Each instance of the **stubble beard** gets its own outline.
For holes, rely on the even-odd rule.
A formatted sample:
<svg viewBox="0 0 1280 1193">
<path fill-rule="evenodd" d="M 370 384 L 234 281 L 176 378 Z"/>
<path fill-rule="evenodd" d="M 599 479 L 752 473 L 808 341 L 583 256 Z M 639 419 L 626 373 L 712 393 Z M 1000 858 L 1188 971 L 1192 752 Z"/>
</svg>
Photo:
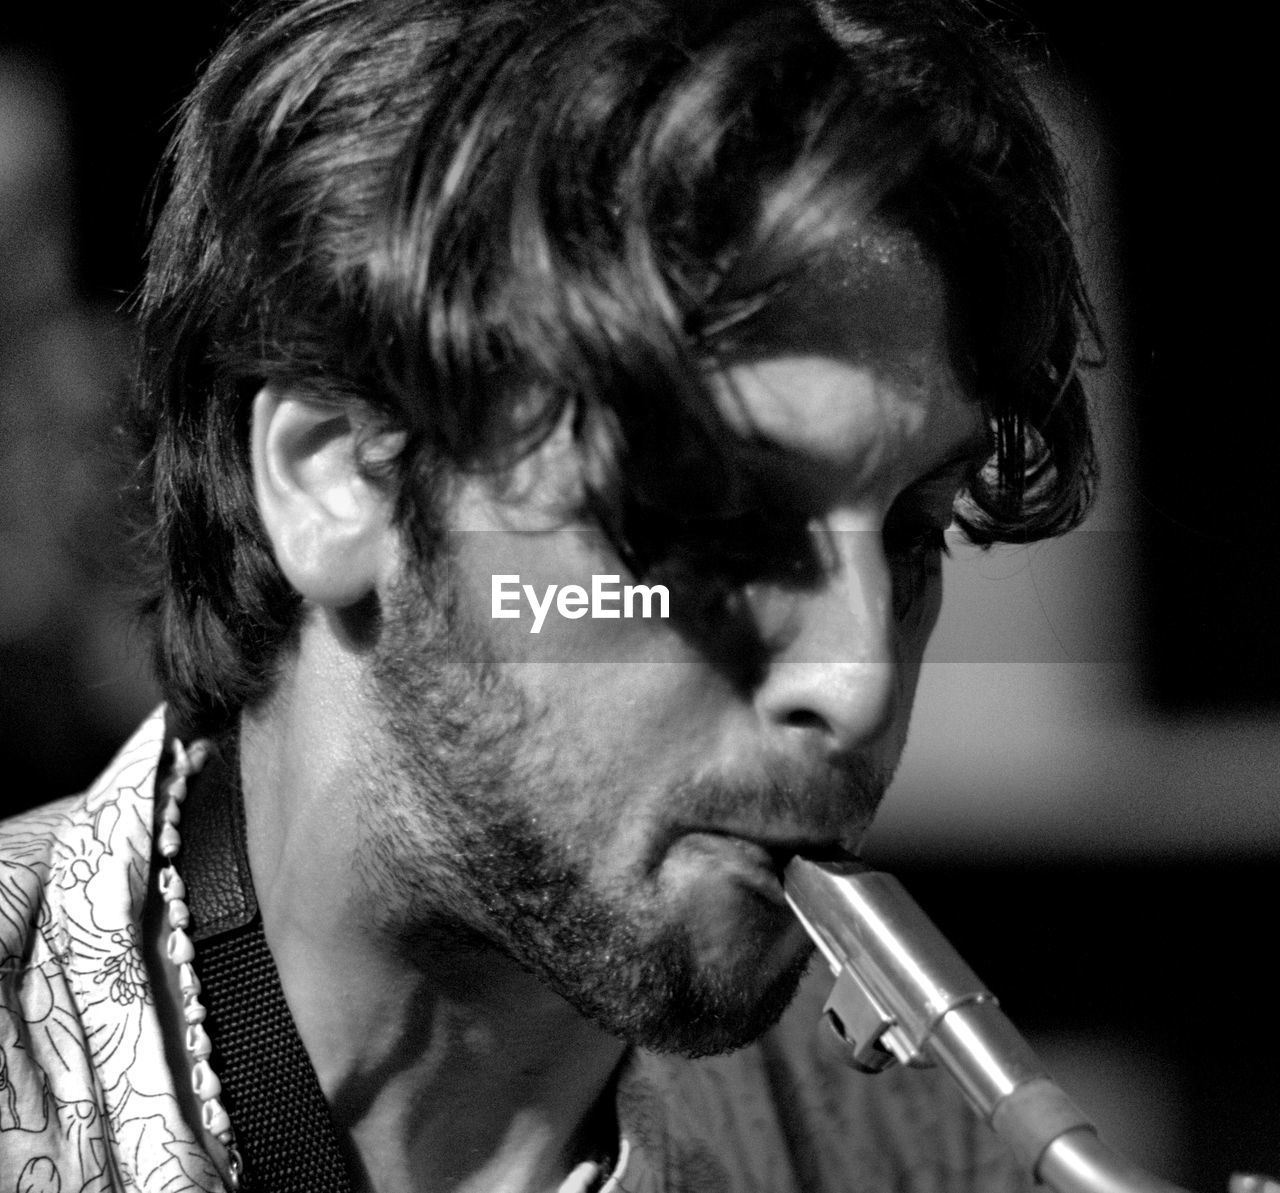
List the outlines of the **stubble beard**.
<svg viewBox="0 0 1280 1193">
<path fill-rule="evenodd" d="M 539 801 L 550 807 L 574 806 L 563 794 L 579 786 L 551 750 L 533 748 L 541 719 L 518 684 L 496 666 L 481 635 L 460 613 L 454 587 L 438 565 L 429 580 L 407 573 L 388 596 L 371 669 L 374 699 L 382 711 L 383 737 L 371 762 L 359 863 L 382 930 L 425 964 L 440 964 L 442 955 L 498 950 L 532 974 L 600 1028 L 642 1048 L 695 1056 L 731 1051 L 754 1040 L 777 1020 L 791 1000 L 809 961 L 806 948 L 761 985 L 773 938 L 749 942 L 733 959 L 712 964 L 699 960 L 688 927 L 662 918 L 640 895 L 596 890 L 588 876 L 588 859 L 531 813 Z"/>
</svg>

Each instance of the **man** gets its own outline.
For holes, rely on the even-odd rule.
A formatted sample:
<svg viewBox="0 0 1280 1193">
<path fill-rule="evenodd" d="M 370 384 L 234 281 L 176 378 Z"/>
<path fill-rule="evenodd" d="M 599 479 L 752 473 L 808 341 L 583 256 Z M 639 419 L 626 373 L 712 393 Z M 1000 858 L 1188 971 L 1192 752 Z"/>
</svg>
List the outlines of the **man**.
<svg viewBox="0 0 1280 1193">
<path fill-rule="evenodd" d="M 857 1076 L 822 1048 L 809 989 L 785 1017 L 810 953 L 780 891 L 787 859 L 854 855 L 901 753 L 920 657 L 938 611 L 942 533 L 955 519 L 973 540 L 1030 539 L 1073 526 L 1088 505 L 1093 460 L 1077 364 L 1089 318 L 1065 224 L 1062 183 L 1041 127 L 1007 67 L 951 5 L 643 0 L 309 0 L 263 6 L 213 61 L 184 113 L 142 303 L 141 473 L 155 567 L 149 606 L 167 701 L 89 794 L 7 825 L 0 885 L 4 1073 L 0 1188 L 609 1191 L 996 1190 L 1022 1187 L 1000 1145 L 930 1075 Z"/>
</svg>

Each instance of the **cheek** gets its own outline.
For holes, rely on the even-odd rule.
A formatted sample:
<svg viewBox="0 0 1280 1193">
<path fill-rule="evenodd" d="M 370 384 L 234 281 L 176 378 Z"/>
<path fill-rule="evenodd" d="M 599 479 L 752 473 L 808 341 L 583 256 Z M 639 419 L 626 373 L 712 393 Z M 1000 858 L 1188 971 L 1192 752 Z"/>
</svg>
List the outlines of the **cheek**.
<svg viewBox="0 0 1280 1193">
<path fill-rule="evenodd" d="M 601 840 L 633 843 L 647 832 L 649 822 L 660 817 L 668 789 L 704 772 L 722 727 L 725 696 L 722 680 L 703 669 L 668 658 L 659 661 L 619 659 L 609 663 L 509 664 L 500 668 L 510 682 L 520 689 L 533 716 L 522 747 L 536 771 L 557 777 L 575 804 L 568 814 L 576 819 L 575 835 L 597 834 Z"/>
</svg>

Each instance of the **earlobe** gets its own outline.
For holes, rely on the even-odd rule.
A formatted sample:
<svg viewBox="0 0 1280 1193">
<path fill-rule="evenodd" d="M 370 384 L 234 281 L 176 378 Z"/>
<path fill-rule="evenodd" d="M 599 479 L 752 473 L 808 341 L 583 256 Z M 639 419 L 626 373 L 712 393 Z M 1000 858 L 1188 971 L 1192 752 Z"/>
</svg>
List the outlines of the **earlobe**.
<svg viewBox="0 0 1280 1193">
<path fill-rule="evenodd" d="M 251 448 L 255 488 L 260 513 L 279 566 L 291 585 L 306 599 L 324 608 L 345 608 L 369 596 L 394 565 L 395 540 L 386 493 L 360 468 L 361 425 L 351 409 L 267 386 L 255 396 L 252 413 Z"/>
</svg>

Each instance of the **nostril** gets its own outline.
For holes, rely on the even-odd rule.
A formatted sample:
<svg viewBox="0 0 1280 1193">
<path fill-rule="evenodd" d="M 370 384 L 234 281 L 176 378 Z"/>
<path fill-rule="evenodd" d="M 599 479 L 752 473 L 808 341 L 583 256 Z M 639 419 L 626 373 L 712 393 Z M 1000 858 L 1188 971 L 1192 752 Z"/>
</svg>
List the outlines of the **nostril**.
<svg viewBox="0 0 1280 1193">
<path fill-rule="evenodd" d="M 785 715 L 783 722 L 788 727 L 821 731 L 826 731 L 830 729 L 828 722 L 819 714 L 807 709 L 794 709 Z"/>
</svg>

